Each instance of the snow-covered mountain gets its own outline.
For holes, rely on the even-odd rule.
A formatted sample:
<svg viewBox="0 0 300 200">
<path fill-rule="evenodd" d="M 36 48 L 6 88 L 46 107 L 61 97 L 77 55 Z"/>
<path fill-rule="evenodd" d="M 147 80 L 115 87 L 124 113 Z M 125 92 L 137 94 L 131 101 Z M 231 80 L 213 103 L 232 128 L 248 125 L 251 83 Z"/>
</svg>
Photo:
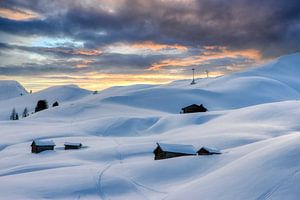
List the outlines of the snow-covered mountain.
<svg viewBox="0 0 300 200">
<path fill-rule="evenodd" d="M 74 86 L 57 86 L 35 93 L 0 101 L 0 125 L 1 129 L 0 152 L 0 199 L 160 199 L 172 200 L 177 199 L 282 199 L 295 200 L 299 198 L 300 172 L 300 78 L 300 53 L 279 58 L 267 64 L 250 70 L 220 77 L 196 80 L 197 84 L 190 86 L 190 80 L 180 80 L 164 85 L 136 85 L 124 87 L 114 87 L 95 94 Z M 152 152 L 156 146 L 156 142 L 186 144 L 193 145 L 197 150 L 203 146 L 214 147 L 222 151 L 221 155 L 201 156 L 189 156 L 155 161 Z M 17 121 L 7 120 L 13 106 L 21 113 L 25 106 L 32 112 L 38 99 L 46 99 L 50 106 L 55 100 L 61 104 L 57 107 L 52 107 Z M 56 144 L 56 149 L 38 154 L 30 154 L 30 144 L 33 139 L 52 139 Z M 199 104 L 203 103 L 210 111 L 205 113 L 179 114 L 181 108 L 194 103 Z M 80 142 L 85 146 L 81 150 L 63 151 L 63 142 Z M 4 91 L 0 96 L 7 96 Z"/>
</svg>

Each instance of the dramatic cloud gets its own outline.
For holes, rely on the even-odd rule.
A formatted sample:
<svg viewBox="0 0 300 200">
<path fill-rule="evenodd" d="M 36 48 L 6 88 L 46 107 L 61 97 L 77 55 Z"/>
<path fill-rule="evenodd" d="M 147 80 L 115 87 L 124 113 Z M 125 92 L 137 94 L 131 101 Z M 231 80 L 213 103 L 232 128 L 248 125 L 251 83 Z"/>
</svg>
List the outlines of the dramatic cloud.
<svg viewBox="0 0 300 200">
<path fill-rule="evenodd" d="M 154 63 L 149 69 L 150 70 L 159 70 L 164 67 L 177 67 L 200 66 L 216 66 L 216 61 L 224 60 L 225 62 L 221 62 L 219 63 L 224 65 L 225 67 L 229 60 L 231 64 L 237 64 L 236 60 L 240 62 L 240 64 L 245 64 L 243 63 L 249 64 L 257 62 L 261 59 L 261 55 L 259 51 L 253 49 L 237 51 L 238 50 L 232 51 L 229 50 L 225 47 L 216 47 L 210 46 L 208 47 L 204 47 L 204 50 L 202 54 L 194 56 L 190 56 L 178 59 L 169 59 L 163 60 L 158 63 Z M 246 62 L 248 61 L 253 61 L 251 62 Z"/>
<path fill-rule="evenodd" d="M 296 0 L 279 1 L 275 0 L 230 0 L 226 1 L 222 0 L 113 0 L 109 1 L 93 0 L 86 1 L 76 0 L 72 1 L 64 0 L 57 1 L 49 0 L 42 1 L 36 0 L 28 1 L 18 0 L 0 1 L 0 45 L 1 73 L 10 74 L 31 74 L 27 71 L 33 70 L 27 63 L 35 63 L 39 69 L 45 69 L 44 73 L 74 73 L 78 71 L 109 73 L 147 74 L 158 73 L 165 75 L 171 73 L 186 74 L 193 67 L 197 67 L 224 74 L 233 71 L 244 69 L 268 59 L 300 50 L 300 1 Z M 28 58 L 21 63 L 20 54 L 25 51 Z M 36 70 L 42 74 L 43 70 Z M 11 62 L 15 59 L 16 63 Z"/>
</svg>

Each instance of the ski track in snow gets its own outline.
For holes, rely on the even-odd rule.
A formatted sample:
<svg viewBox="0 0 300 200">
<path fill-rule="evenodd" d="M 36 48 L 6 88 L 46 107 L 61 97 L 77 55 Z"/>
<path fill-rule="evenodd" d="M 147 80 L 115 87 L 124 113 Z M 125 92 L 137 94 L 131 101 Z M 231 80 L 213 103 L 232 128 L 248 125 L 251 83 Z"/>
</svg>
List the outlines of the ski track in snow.
<svg viewBox="0 0 300 200">
<path fill-rule="evenodd" d="M 101 172 L 98 179 L 98 185 L 97 183 L 98 187 L 99 195 L 102 200 L 106 200 L 106 197 L 104 189 L 103 191 L 102 181 L 104 174 L 113 164 L 111 163 L 112 164 L 108 164 Z"/>
<path fill-rule="evenodd" d="M 293 178 L 296 174 L 300 172 L 300 170 L 297 170 L 295 171 L 286 177 L 279 181 L 276 185 L 265 192 L 259 196 L 256 200 L 266 200 L 270 199 L 275 192 L 283 185 L 289 180 Z"/>
<path fill-rule="evenodd" d="M 113 142 L 116 144 L 115 149 L 116 152 L 118 156 L 118 160 L 117 162 L 113 162 L 109 164 L 101 171 L 99 176 L 97 186 L 98 184 L 98 192 L 101 199 L 104 200 L 109 199 L 109 196 L 107 199 L 107 196 L 104 191 L 102 183 L 104 175 L 113 165 L 117 165 L 117 164 L 123 167 L 123 157 L 120 150 L 119 149 L 121 145 L 117 140 L 113 138 Z M 149 191 L 152 192 L 160 194 L 167 194 L 167 192 L 160 191 L 140 183 L 131 178 L 125 177 L 126 179 L 127 180 L 131 182 L 136 188 L 138 194 L 145 198 L 146 200 L 150 200 L 149 199 L 138 187 L 140 187 Z"/>
<path fill-rule="evenodd" d="M 165 192 L 159 191 L 148 186 L 142 185 L 144 184 L 139 183 L 131 178 L 128 178 L 127 176 L 127 180 L 128 180 L 136 186 L 141 187 L 149 191 L 161 194 L 167 194 L 167 192 Z M 123 157 L 121 152 L 120 149 L 121 144 L 116 140 L 118 139 L 113 139 L 113 140 L 116 144 L 117 146 L 115 147 L 116 151 L 119 156 L 119 163 L 123 168 Z M 144 196 L 148 199 L 146 196 L 147 195 L 142 195 Z"/>
<path fill-rule="evenodd" d="M 110 168 L 115 164 L 117 164 L 113 162 L 109 164 L 101 171 L 101 172 L 98 179 L 99 197 L 100 195 L 101 199 L 106 200 L 106 197 L 104 189 L 103 191 L 102 180 L 105 172 L 109 170 L 109 168 Z M 119 146 L 120 146 L 119 142 L 117 142 L 117 140 L 113 138 L 112 141 L 116 144 L 115 149 L 116 152 L 118 156 L 118 163 L 121 164 L 122 164 L 122 160 L 123 160 L 121 153 L 119 150 Z"/>
<path fill-rule="evenodd" d="M 134 184 L 145 189 L 150 191 L 153 192 L 161 194 L 169 194 L 166 192 L 160 191 L 152 188 L 148 186 L 144 185 L 140 183 L 139 183 L 131 178 L 130 177 L 130 181 Z"/>
</svg>

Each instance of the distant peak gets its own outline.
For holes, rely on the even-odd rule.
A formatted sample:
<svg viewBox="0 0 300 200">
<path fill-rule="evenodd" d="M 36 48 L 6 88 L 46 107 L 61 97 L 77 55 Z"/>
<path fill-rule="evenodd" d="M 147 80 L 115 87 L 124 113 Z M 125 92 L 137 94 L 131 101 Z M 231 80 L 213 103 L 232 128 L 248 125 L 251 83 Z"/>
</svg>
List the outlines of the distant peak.
<svg viewBox="0 0 300 200">
<path fill-rule="evenodd" d="M 40 91 L 38 92 L 49 91 L 61 91 L 70 90 L 70 91 L 74 90 L 86 92 L 91 93 L 91 91 L 81 88 L 77 85 L 73 84 L 68 84 L 66 85 L 62 85 L 52 86 L 47 88 Z"/>
<path fill-rule="evenodd" d="M 17 97 L 23 95 L 28 94 L 28 93 L 24 87 L 18 82 L 14 80 L 0 80 L 0 100 L 3 100 Z"/>
</svg>

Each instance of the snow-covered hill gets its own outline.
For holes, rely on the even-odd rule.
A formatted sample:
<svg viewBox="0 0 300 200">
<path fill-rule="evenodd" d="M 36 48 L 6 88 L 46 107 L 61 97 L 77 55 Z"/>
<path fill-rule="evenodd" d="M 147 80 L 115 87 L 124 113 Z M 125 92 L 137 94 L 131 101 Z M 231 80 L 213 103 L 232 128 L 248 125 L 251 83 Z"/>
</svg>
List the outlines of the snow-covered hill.
<svg viewBox="0 0 300 200">
<path fill-rule="evenodd" d="M 18 83 L 19 82 L 14 81 L 10 81 L 0 80 L 0 101 L 3 100 L 12 98 L 17 97 L 28 94 L 28 93 L 23 86 Z"/>
<path fill-rule="evenodd" d="M 56 86 L 34 93 L 30 94 L 26 93 L 27 94 L 20 96 L 19 94 L 17 97 L 4 100 L 0 101 L 0 120 L 8 120 L 10 115 L 13 108 L 15 108 L 18 113 L 21 115 L 26 106 L 29 112 L 29 113 L 33 112 L 39 100 L 46 100 L 50 108 L 56 100 L 59 104 L 63 104 L 66 102 L 74 101 L 84 97 L 88 95 L 92 94 L 92 92 L 84 89 L 79 88 L 78 86 L 72 85 L 66 85 L 64 86 Z M 6 87 L 4 85 L 2 88 Z"/>
<path fill-rule="evenodd" d="M 47 89 L 38 93 L 30 94 L 0 101 L 0 137 L 0 199 L 164 199 L 169 200 L 180 199 L 214 199 L 219 200 L 246 199 L 278 199 L 297 200 L 300 195 L 299 187 L 300 183 L 300 78 L 300 53 L 279 58 L 265 65 L 246 71 L 216 78 L 198 79 L 196 85 L 190 85 L 190 80 L 180 80 L 164 85 L 138 85 L 123 87 L 114 87 L 95 94 L 74 86 L 60 86 Z M 156 146 L 156 142 L 186 144 L 192 144 L 197 150 L 203 146 L 215 147 L 222 151 L 221 155 L 181 157 L 163 160 L 155 160 L 152 152 Z M 31 112 L 39 99 L 47 99 L 50 105 L 55 101 L 60 102 L 59 106 L 36 113 L 17 121 L 6 120 L 13 106 L 20 112 L 27 106 Z M 38 154 L 30 154 L 30 144 L 33 139 L 51 139 L 57 144 L 56 149 Z M 210 111 L 205 113 L 179 114 L 182 107 L 194 103 L 203 103 Z M 66 151 L 62 148 L 64 142 L 80 142 L 84 145 L 83 149 Z"/>
<path fill-rule="evenodd" d="M 180 112 L 180 108 L 193 103 L 202 103 L 207 106 L 211 110 L 215 110 L 232 109 L 264 103 L 276 102 L 286 100 L 294 100 L 300 98 L 300 81 L 299 77 L 300 71 L 300 53 L 282 57 L 266 65 L 248 71 L 220 77 L 207 79 L 200 79 L 196 80 L 197 84 L 190 85 L 191 80 L 183 80 L 174 82 L 167 85 L 149 87 L 142 90 L 131 91 L 125 94 L 108 97 L 103 101 L 128 105 L 130 106 L 154 109 L 172 113 L 176 113 Z"/>
</svg>

